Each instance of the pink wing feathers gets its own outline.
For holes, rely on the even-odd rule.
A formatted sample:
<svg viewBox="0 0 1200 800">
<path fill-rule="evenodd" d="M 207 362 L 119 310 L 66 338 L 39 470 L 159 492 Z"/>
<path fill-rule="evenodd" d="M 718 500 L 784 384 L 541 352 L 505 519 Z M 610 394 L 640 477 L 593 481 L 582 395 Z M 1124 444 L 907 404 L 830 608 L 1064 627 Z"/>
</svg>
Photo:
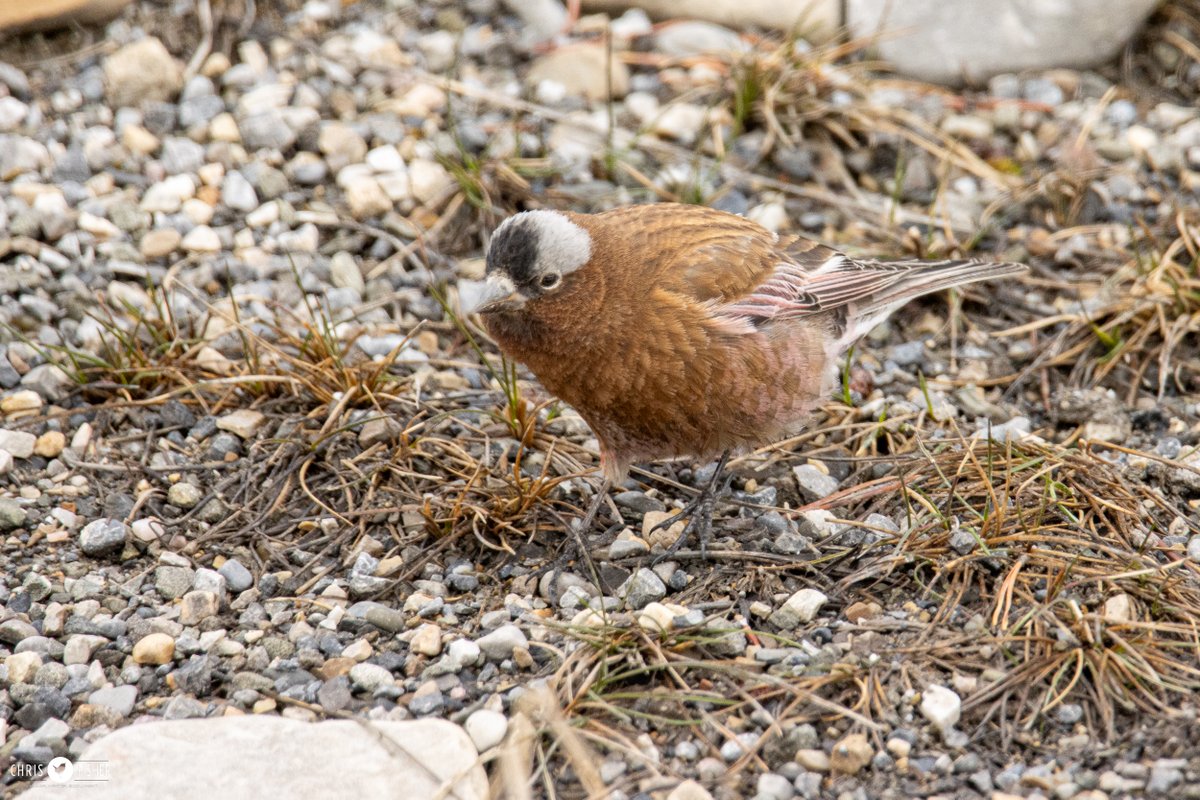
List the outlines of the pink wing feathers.
<svg viewBox="0 0 1200 800">
<path fill-rule="evenodd" d="M 844 350 L 898 308 L 916 297 L 954 286 L 1021 273 L 1027 269 L 1023 264 L 966 260 L 877 262 L 852 260 L 831 250 L 832 255 L 813 270 L 790 259 L 782 260 L 765 280 L 751 292 L 713 309 L 716 315 L 750 323 L 760 329 L 767 323 L 811 315 L 826 315 L 837 342 L 837 350 Z M 805 256 L 812 251 L 806 247 Z"/>
</svg>

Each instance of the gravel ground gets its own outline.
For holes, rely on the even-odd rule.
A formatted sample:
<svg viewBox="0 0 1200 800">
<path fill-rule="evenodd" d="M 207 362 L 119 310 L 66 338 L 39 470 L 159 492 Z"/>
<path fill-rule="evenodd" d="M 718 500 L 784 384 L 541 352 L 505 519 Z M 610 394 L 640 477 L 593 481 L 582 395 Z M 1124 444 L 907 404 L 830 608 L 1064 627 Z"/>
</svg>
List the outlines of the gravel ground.
<svg viewBox="0 0 1200 800">
<path fill-rule="evenodd" d="M 873 73 L 861 55 L 745 37 L 712 25 L 653 26 L 635 11 L 611 22 L 584 16 L 569 35 L 546 43 L 494 1 L 261 4 L 250 18 L 231 2 L 207 21 L 191 4 L 140 1 L 109 26 L 0 45 L 0 323 L 0 559 L 0 757 L 6 766 L 74 756 L 111 730 L 146 720 L 275 713 L 293 719 L 442 717 L 463 725 L 480 752 L 517 748 L 537 796 L 671 797 L 1200 797 L 1197 622 L 1200 617 L 1200 408 L 1198 404 L 1200 69 L 1193 4 L 1171 2 L 1122 61 L 1101 72 L 1004 75 L 962 93 Z M 703 464 L 646 464 L 587 536 L 588 558 L 560 562 L 570 521 L 589 500 L 596 446 L 583 422 L 498 358 L 479 328 L 453 311 L 476 289 L 487 231 L 514 209 L 543 206 L 588 210 L 663 199 L 702 202 L 870 256 L 978 254 L 1031 263 L 1030 278 L 915 303 L 861 344 L 844 386 L 801 437 L 734 461 L 733 501 L 720 508 L 711 562 L 688 550 L 654 563 L 679 530 L 648 532 L 708 477 Z M 9 790 L 28 785 L 10 768 Z"/>
</svg>

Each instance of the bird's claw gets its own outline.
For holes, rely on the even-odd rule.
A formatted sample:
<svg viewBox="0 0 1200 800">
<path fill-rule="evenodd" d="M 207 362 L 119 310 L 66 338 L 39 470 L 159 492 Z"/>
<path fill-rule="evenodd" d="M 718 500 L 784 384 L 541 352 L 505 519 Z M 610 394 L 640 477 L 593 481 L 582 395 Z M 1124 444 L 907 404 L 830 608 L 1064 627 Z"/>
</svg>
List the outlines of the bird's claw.
<svg viewBox="0 0 1200 800">
<path fill-rule="evenodd" d="M 661 529 L 668 528 L 684 518 L 689 519 L 680 535 L 659 555 L 652 561 L 652 565 L 658 564 L 678 551 L 694 536 L 699 539 L 701 558 L 707 559 L 707 548 L 711 535 L 715 504 L 719 497 L 727 491 L 732 480 L 732 474 L 722 475 L 728 453 L 719 461 L 712 478 L 698 494 L 677 512 L 651 527 L 649 534 Z"/>
<path fill-rule="evenodd" d="M 706 561 L 708 541 L 711 537 L 712 519 L 711 505 L 706 514 L 704 511 L 691 517 L 678 537 L 657 556 L 652 560 L 651 565 L 656 565 L 669 558 L 682 548 L 694 535 L 698 538 L 701 556 Z M 671 522 L 682 517 L 682 513 L 672 517 Z"/>
</svg>

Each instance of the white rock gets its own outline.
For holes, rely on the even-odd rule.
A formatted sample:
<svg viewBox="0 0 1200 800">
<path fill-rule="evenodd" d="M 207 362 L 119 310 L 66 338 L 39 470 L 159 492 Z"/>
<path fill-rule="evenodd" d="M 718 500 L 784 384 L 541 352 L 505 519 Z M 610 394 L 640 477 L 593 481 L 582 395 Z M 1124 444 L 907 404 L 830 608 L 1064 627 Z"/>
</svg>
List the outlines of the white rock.
<svg viewBox="0 0 1200 800">
<path fill-rule="evenodd" d="M 63 654 L 63 664 L 68 665 L 88 664 L 96 650 L 108 641 L 105 637 L 97 635 L 79 634 L 72 634 L 66 641 Z"/>
<path fill-rule="evenodd" d="M 447 103 L 447 97 L 444 91 L 437 87 L 426 83 L 419 83 L 413 87 L 401 97 L 388 105 L 388 109 L 399 116 L 430 116 L 443 110 Z"/>
<path fill-rule="evenodd" d="M 28 115 L 28 105 L 13 96 L 0 98 L 0 131 L 7 132 L 18 128 Z"/>
<path fill-rule="evenodd" d="M 1135 154 L 1142 155 L 1159 143 L 1159 139 L 1158 134 L 1151 129 L 1141 125 L 1131 125 L 1126 132 L 1126 138 L 1130 147 Z"/>
<path fill-rule="evenodd" d="M 879 54 L 901 72 L 928 81 L 957 83 L 964 79 L 979 80 L 1000 73 L 1057 68 L 1082 68 L 1106 62 L 1114 56 L 1158 4 L 1158 0 L 963 0 L 951 3 L 940 0 L 846 0 L 846 20 L 852 38 L 874 40 Z"/>
<path fill-rule="evenodd" d="M 35 411 L 43 406 L 43 399 L 37 392 L 27 389 L 17 391 L 12 394 L 0 399 L 0 412 L 7 414 Z"/>
<path fill-rule="evenodd" d="M 430 623 L 425 623 L 418 627 L 409 643 L 410 650 L 416 653 L 428 656 L 435 656 L 441 653 L 442 647 L 440 626 Z"/>
<path fill-rule="evenodd" d="M 463 638 L 452 640 L 446 649 L 446 660 L 449 665 L 456 670 L 477 665 L 482 661 L 482 651 L 476 642 Z"/>
<path fill-rule="evenodd" d="M 434 202 L 447 192 L 454 185 L 454 179 L 442 165 L 435 162 L 422 159 L 415 159 L 409 166 L 408 175 L 412 197 L 422 204 Z"/>
<path fill-rule="evenodd" d="M 5 658 L 5 665 L 7 669 L 7 685 L 31 682 L 35 673 L 42 663 L 42 654 L 31 651 L 27 651 L 10 655 Z"/>
<path fill-rule="evenodd" d="M 503 0 L 512 13 L 518 15 L 534 40 L 543 41 L 552 38 L 565 29 L 568 21 L 567 13 L 563 3 L 558 0 Z"/>
<path fill-rule="evenodd" d="M 218 162 L 211 162 L 201 165 L 195 172 L 202 185 L 219 186 L 223 180 L 227 173 L 224 165 Z"/>
<path fill-rule="evenodd" d="M 368 693 L 372 693 L 382 687 L 394 685 L 394 678 L 387 669 L 379 665 L 367 662 L 363 662 L 354 665 L 349 672 L 350 681 L 357 688 Z"/>
<path fill-rule="evenodd" d="M 121 144 L 133 154 L 145 156 L 157 151 L 161 145 L 161 140 L 141 125 L 131 124 L 125 126 L 121 133 Z"/>
<path fill-rule="evenodd" d="M 20 739 L 20 744 L 27 747 L 36 746 L 52 739 L 65 739 L 70 731 L 69 724 L 53 717 L 48 719 L 36 730 Z"/>
<path fill-rule="evenodd" d="M 704 21 L 680 21 L 663 26 L 654 38 L 655 49 L 662 54 L 675 57 L 687 57 L 705 54 L 723 54 L 733 52 L 747 52 L 750 48 L 738 33 L 722 26 Z"/>
<path fill-rule="evenodd" d="M 634 7 L 610 22 L 609 27 L 610 34 L 616 42 L 626 43 L 635 38 L 650 35 L 653 31 L 653 26 L 651 20 L 643 9 Z"/>
<path fill-rule="evenodd" d="M 644 125 L 651 123 L 658 114 L 660 109 L 660 104 L 656 96 L 650 92 L 631 92 L 624 100 L 625 109 Z"/>
<path fill-rule="evenodd" d="M 487 709 L 479 709 L 472 713 L 467 719 L 464 725 L 465 730 L 480 753 L 484 752 L 499 744 L 506 734 L 508 725 L 507 718 L 500 712 Z"/>
<path fill-rule="evenodd" d="M 243 439 L 248 439 L 253 437 L 266 419 L 263 413 L 250 409 L 240 409 L 224 415 L 217 420 L 217 428 L 234 434 Z"/>
<path fill-rule="evenodd" d="M 757 205 L 749 210 L 746 214 L 747 218 L 773 232 L 780 232 L 786 230 L 791 224 L 784 203 L 776 201 L 772 201 Z"/>
<path fill-rule="evenodd" d="M 353 289 L 361 294 L 365 288 L 362 272 L 354 256 L 344 251 L 338 251 L 331 260 L 330 271 L 330 280 L 335 287 Z"/>
<path fill-rule="evenodd" d="M 827 472 L 811 464 L 803 464 L 793 467 L 793 474 L 802 497 L 811 502 L 827 497 L 838 490 L 838 481 Z"/>
<path fill-rule="evenodd" d="M 1189 539 L 1186 546 L 1186 552 L 1189 559 L 1194 562 L 1200 563 L 1200 534 Z"/>
<path fill-rule="evenodd" d="M 143 211 L 165 213 L 169 214 L 178 212 L 184 201 L 195 196 L 196 186 L 193 178 L 185 174 L 171 176 L 149 187 L 143 196 L 139 206 Z"/>
<path fill-rule="evenodd" d="M 455 35 L 448 30 L 438 30 L 422 36 L 418 41 L 418 47 L 424 55 L 426 60 L 425 67 L 429 72 L 442 72 L 453 66 L 457 43 Z"/>
<path fill-rule="evenodd" d="M 280 249 L 285 252 L 292 253 L 316 253 L 320 242 L 320 232 L 315 225 L 310 222 L 306 222 L 294 230 L 290 230 L 280 235 Z"/>
<path fill-rule="evenodd" d="M 676 140 L 684 144 L 693 144 L 699 136 L 707 118 L 707 109 L 699 105 L 677 102 L 669 105 L 663 109 L 651 123 L 651 129 L 658 135 Z"/>
<path fill-rule="evenodd" d="M 227 580 L 225 576 L 216 570 L 208 568 L 197 568 L 193 580 L 193 588 L 198 591 L 210 592 L 218 598 L 223 598 L 227 588 Z"/>
<path fill-rule="evenodd" d="M 206 225 L 199 225 L 190 231 L 182 238 L 181 247 L 186 251 L 194 253 L 215 253 L 221 251 L 221 242 L 217 233 L 210 227 Z"/>
<path fill-rule="evenodd" d="M 8 179 L 22 173 L 40 171 L 50 163 L 50 155 L 46 146 L 30 138 L 16 135 L 0 135 L 0 173 Z"/>
<path fill-rule="evenodd" d="M 33 454 L 37 437 L 28 432 L 5 429 L 0 429 L 0 449 L 10 454 L 15 459 L 29 459 Z"/>
<path fill-rule="evenodd" d="M 223 112 L 212 119 L 209 124 L 209 135 L 212 140 L 223 142 L 239 142 L 241 138 L 240 130 L 235 117 L 231 113 Z"/>
<path fill-rule="evenodd" d="M 133 521 L 130 525 L 130 529 L 133 535 L 140 541 L 149 543 L 157 541 L 165 535 L 165 527 L 160 521 L 150 518 L 143 518 Z"/>
<path fill-rule="evenodd" d="M 367 145 L 364 139 L 350 126 L 344 123 L 335 121 L 322 123 L 318 136 L 318 149 L 323 153 L 330 168 L 335 172 L 350 164 L 356 164 L 362 161 L 367 152 Z"/>
<path fill-rule="evenodd" d="M 804 623 L 810 622 L 828 601 L 828 597 L 823 593 L 815 589 L 807 588 L 798 591 L 788 598 L 783 605 L 770 616 L 769 621 L 780 628 L 786 630 L 791 630 Z"/>
<path fill-rule="evenodd" d="M 114 224 L 108 220 L 87 212 L 81 212 L 77 220 L 77 224 L 79 228 L 99 238 L 105 239 L 112 238 L 119 238 L 123 232 Z"/>
<path fill-rule="evenodd" d="M 132 712 L 137 700 L 138 691 L 135 685 L 123 685 L 109 688 L 101 688 L 89 694 L 88 699 L 89 703 L 106 707 L 115 711 L 123 717 L 128 716 Z"/>
<path fill-rule="evenodd" d="M 346 646 L 342 652 L 342 656 L 361 662 L 366 660 L 373 654 L 374 650 L 373 646 L 369 642 L 364 639 L 359 639 Z"/>
<path fill-rule="evenodd" d="M 547 142 L 553 164 L 565 174 L 585 179 L 591 175 L 590 163 L 593 157 L 604 145 L 604 138 L 595 124 L 596 120 L 591 115 L 574 112 L 551 129 Z"/>
<path fill-rule="evenodd" d="M 841 0 L 688 0 L 687 6 L 679 6 L 679 0 L 583 0 L 583 6 L 592 11 L 619 12 L 631 7 L 639 8 L 655 19 L 677 19 L 683 16 L 733 28 L 767 28 L 783 31 L 790 35 L 802 35 L 808 41 L 822 41 L 835 35 L 841 24 Z"/>
<path fill-rule="evenodd" d="M 395 146 L 389 144 L 373 148 L 366 155 L 365 160 L 367 165 L 374 171 L 378 173 L 384 173 L 404 170 L 406 166 L 404 160 Z"/>
<path fill-rule="evenodd" d="M 240 172 L 232 171 L 225 175 L 221 184 L 221 200 L 225 205 L 238 211 L 247 212 L 255 210 L 260 204 L 255 190 L 249 181 Z"/>
<path fill-rule="evenodd" d="M 289 83 L 263 83 L 243 93 L 238 99 L 237 110 L 244 115 L 269 110 L 280 110 L 287 106 L 295 92 L 295 87 Z"/>
<path fill-rule="evenodd" d="M 191 198 L 182 202 L 181 211 L 195 226 L 208 226 L 215 214 L 215 208 L 208 203 L 197 198 Z"/>
<path fill-rule="evenodd" d="M 958 694 L 949 688 L 938 685 L 930 685 L 923 691 L 920 709 L 923 716 L 944 735 L 956 725 L 961 716 L 961 699 Z"/>
<path fill-rule="evenodd" d="M 609 559 L 615 559 L 648 553 L 650 549 L 649 543 L 628 529 L 624 529 L 609 547 Z"/>
<path fill-rule="evenodd" d="M 362 176 L 346 184 L 344 191 L 344 196 L 352 216 L 358 219 L 366 219 L 379 216 L 388 212 L 392 207 L 392 201 L 381 185 L 375 178 L 368 176 Z"/>
<path fill-rule="evenodd" d="M 941 125 L 942 131 L 953 138 L 972 140 L 983 140 L 989 138 L 994 133 L 994 127 L 991 121 L 981 116 L 961 114 L 952 114 L 943 119 Z"/>
<path fill-rule="evenodd" d="M 989 437 L 993 440 L 999 442 L 1020 441 L 1030 437 L 1032 429 L 1032 424 L 1028 417 L 1017 416 L 1004 423 L 983 427 L 973 433 L 971 438 L 985 438 Z"/>
<path fill-rule="evenodd" d="M 1106 599 L 1103 608 L 1103 617 L 1111 621 L 1122 622 L 1127 622 L 1133 619 L 1133 608 L 1132 601 L 1128 594 L 1123 593 L 1119 593 Z"/>
<path fill-rule="evenodd" d="M 377 182 L 392 203 L 399 203 L 412 197 L 411 184 L 407 170 L 397 170 L 397 171 L 382 173 L 375 176 Z"/>
<path fill-rule="evenodd" d="M 658 602 L 651 602 L 639 611 L 637 617 L 637 622 L 640 627 L 655 632 L 666 632 L 673 629 L 675 618 L 687 614 L 687 608 L 674 604 L 666 604 Z"/>
<path fill-rule="evenodd" d="M 487 777 L 471 739 L 461 727 L 445 720 L 431 719 L 398 722 L 341 720 L 310 723 L 265 714 L 167 721 L 124 727 L 93 742 L 76 759 L 113 765 L 105 781 L 94 781 L 80 769 L 68 783 L 38 782 L 22 796 L 27 800 L 62 800 L 64 795 L 84 794 L 91 800 L 122 800 L 139 797 L 210 797 L 233 798 L 265 797 L 328 798 L 346 796 L 349 785 L 356 800 L 427 800 L 440 794 L 459 800 L 485 800 L 488 796 Z"/>
<path fill-rule="evenodd" d="M 677 786 L 666 796 L 666 800 L 712 800 L 712 795 L 699 783 L 694 780 L 689 779 L 681 783 Z"/>
<path fill-rule="evenodd" d="M 379 70 L 393 70 L 399 67 L 408 66 L 410 62 L 395 39 L 381 31 L 366 28 L 357 32 L 353 41 L 353 51 L 364 66 Z"/>
<path fill-rule="evenodd" d="M 490 660 L 499 661 L 511 657 L 514 650 L 519 647 L 528 648 L 528 639 L 522 630 L 514 625 L 504 625 L 476 640 L 481 652 Z"/>
<path fill-rule="evenodd" d="M 599 628 L 604 627 L 609 623 L 604 615 L 594 609 L 589 607 L 581 610 L 575 614 L 570 623 L 572 627 L 590 627 Z"/>
<path fill-rule="evenodd" d="M 627 580 L 617 588 L 617 594 L 626 604 L 630 609 L 639 610 L 646 607 L 651 603 L 662 599 L 666 594 L 666 587 L 661 577 L 652 570 L 644 567 L 633 572 Z"/>
<path fill-rule="evenodd" d="M 275 201 L 271 201 L 263 204 L 251 212 L 245 217 L 245 221 L 248 226 L 255 228 L 266 227 L 279 220 L 280 216 L 279 204 Z"/>
</svg>

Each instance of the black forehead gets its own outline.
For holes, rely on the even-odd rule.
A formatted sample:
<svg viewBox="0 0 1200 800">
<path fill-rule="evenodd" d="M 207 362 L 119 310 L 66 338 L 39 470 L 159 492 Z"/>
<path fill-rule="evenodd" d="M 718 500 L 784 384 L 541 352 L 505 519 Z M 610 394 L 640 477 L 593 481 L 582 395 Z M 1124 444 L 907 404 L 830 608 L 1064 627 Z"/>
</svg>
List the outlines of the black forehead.
<svg viewBox="0 0 1200 800">
<path fill-rule="evenodd" d="M 531 282 L 534 278 L 534 268 L 537 261 L 538 243 L 538 236 L 536 228 L 522 220 L 516 220 L 500 229 L 491 240 L 487 256 L 487 272 L 503 271 L 517 284 Z"/>
</svg>

